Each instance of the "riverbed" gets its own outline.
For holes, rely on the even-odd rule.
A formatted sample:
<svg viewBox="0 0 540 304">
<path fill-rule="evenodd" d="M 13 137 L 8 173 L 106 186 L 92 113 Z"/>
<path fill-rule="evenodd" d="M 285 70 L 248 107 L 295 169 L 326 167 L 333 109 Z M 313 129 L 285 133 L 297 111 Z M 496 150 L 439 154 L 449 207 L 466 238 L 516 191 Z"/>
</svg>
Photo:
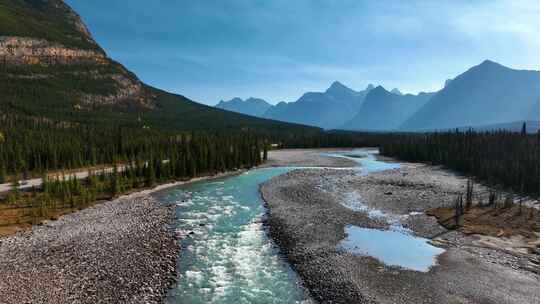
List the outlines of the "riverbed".
<svg viewBox="0 0 540 304">
<path fill-rule="evenodd" d="M 360 149 L 346 151 L 288 150 L 275 153 L 269 167 L 251 170 L 236 176 L 194 183 L 161 192 L 154 196 L 158 201 L 176 206 L 177 220 L 175 224 L 176 232 L 182 240 L 178 268 L 178 283 L 169 293 L 166 303 L 299 303 L 312 301 L 305 289 L 301 280 L 270 237 L 264 224 L 267 211 L 259 192 L 260 185 L 275 177 L 304 172 L 319 172 L 322 176 L 328 172 L 365 176 L 377 172 L 399 169 L 401 164 L 394 162 L 385 162 L 377 159 L 377 149 Z M 412 231 L 402 226 L 401 221 L 379 210 L 373 209 L 352 198 L 342 203 L 343 221 L 352 216 L 366 216 L 375 223 L 375 227 L 366 228 L 349 225 L 332 237 L 341 241 L 335 245 L 337 250 L 354 254 L 371 256 L 385 263 L 420 271 L 427 271 L 436 264 L 437 258 L 444 250 L 430 244 L 428 239 L 415 236 Z M 320 190 L 335 188 L 334 181 L 323 181 L 316 187 Z M 395 249 L 408 250 L 407 254 L 401 254 Z M 268 221 L 271 230 L 274 226 L 272 221 Z M 297 165 L 292 167 L 278 164 Z"/>
<path fill-rule="evenodd" d="M 464 189 L 466 180 L 451 172 L 427 165 L 400 163 L 382 158 L 372 149 L 339 151 L 329 149 L 272 151 L 265 167 L 208 180 L 162 186 L 150 191 L 139 192 L 74 213 L 10 237 L 0 238 L 0 269 L 5 278 L 0 281 L 0 303 L 159 303 L 166 292 L 166 303 L 522 303 L 540 303 L 539 265 L 520 246 L 520 242 L 507 242 L 501 238 L 487 238 L 444 230 L 425 210 L 451 203 Z M 177 281 L 169 290 L 174 274 L 178 274 Z"/>
<path fill-rule="evenodd" d="M 452 172 L 428 165 L 405 163 L 397 164 L 391 160 L 383 166 L 395 166 L 377 171 L 377 161 L 383 159 L 374 154 L 362 157 L 351 157 L 367 164 L 366 168 L 376 168 L 367 173 L 361 169 L 343 170 L 296 170 L 276 177 L 263 184 L 261 191 L 269 209 L 268 222 L 271 234 L 316 300 L 323 303 L 538 303 L 540 298 L 540 277 L 532 269 L 530 256 L 510 252 L 504 248 L 483 245 L 481 236 L 463 234 L 457 231 L 449 231 L 439 225 L 435 219 L 425 214 L 428 209 L 452 204 L 456 196 L 465 190 L 466 179 Z"/>
</svg>

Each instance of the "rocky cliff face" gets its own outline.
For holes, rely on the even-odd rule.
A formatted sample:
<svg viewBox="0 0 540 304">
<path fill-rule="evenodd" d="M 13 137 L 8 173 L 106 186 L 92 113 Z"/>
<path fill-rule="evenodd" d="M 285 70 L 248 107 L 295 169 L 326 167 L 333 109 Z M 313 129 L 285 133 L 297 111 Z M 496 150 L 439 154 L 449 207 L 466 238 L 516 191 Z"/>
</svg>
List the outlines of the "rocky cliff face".
<svg viewBox="0 0 540 304">
<path fill-rule="evenodd" d="M 147 93 L 145 87 L 136 76 L 117 63 L 108 58 L 105 52 L 96 44 L 88 30 L 76 13 L 61 0 L 35 0 L 13 2 L 14 9 L 18 9 L 21 15 L 27 14 L 28 16 L 39 15 L 43 18 L 58 18 L 59 14 L 63 20 L 58 26 L 67 33 L 63 36 L 51 36 L 36 29 L 21 33 L 16 31 L 17 27 L 13 27 L 12 31 L 15 35 L 10 35 L 9 28 L 0 30 L 0 65 L 5 71 L 4 76 L 14 81 L 25 81 L 26 86 L 41 88 L 46 86 L 51 87 L 50 82 L 58 83 L 56 93 L 65 96 L 67 106 L 71 106 L 75 110 L 81 111 L 105 107 L 118 107 L 122 109 L 131 109 L 146 110 L 155 108 L 155 103 L 151 95 Z"/>
<path fill-rule="evenodd" d="M 104 76 L 113 80 L 116 84 L 116 88 L 115 92 L 107 95 L 93 94 L 82 94 L 79 103 L 75 105 L 75 108 L 79 110 L 85 110 L 95 109 L 96 107 L 111 106 L 120 106 L 123 108 L 135 108 L 141 110 L 155 108 L 154 96 L 145 90 L 141 82 L 128 78 L 121 74 L 113 74 Z"/>
<path fill-rule="evenodd" d="M 0 38 L 0 59 L 6 62 L 17 64 L 42 64 L 46 65 L 55 64 L 74 64 L 83 62 L 101 64 L 101 65 L 108 64 L 108 60 L 102 51 L 69 48 L 59 44 L 49 42 L 44 39 L 39 39 L 23 37 L 12 37 L 4 36 Z"/>
</svg>

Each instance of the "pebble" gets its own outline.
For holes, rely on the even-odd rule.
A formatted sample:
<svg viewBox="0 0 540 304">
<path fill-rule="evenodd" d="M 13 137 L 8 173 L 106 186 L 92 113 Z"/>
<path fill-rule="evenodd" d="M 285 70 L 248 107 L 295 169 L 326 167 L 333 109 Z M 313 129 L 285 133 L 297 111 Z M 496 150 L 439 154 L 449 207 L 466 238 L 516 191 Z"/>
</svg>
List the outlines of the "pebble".
<svg viewBox="0 0 540 304">
<path fill-rule="evenodd" d="M 0 304 L 23 303 L 161 303 L 176 274 L 176 260 L 179 249 L 174 231 L 168 228 L 174 217 L 174 210 L 147 197 L 130 198 L 126 197 L 61 217 L 58 221 L 52 221 L 26 232 L 3 238 L 0 244 Z"/>
</svg>

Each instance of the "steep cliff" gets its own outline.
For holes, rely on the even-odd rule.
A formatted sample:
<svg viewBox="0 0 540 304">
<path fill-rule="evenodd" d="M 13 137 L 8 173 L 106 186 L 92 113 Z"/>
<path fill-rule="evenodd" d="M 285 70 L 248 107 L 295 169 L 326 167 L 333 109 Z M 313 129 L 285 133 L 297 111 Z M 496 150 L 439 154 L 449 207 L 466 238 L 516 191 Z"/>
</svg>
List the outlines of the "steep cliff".
<svg viewBox="0 0 540 304">
<path fill-rule="evenodd" d="M 95 42 L 77 14 L 60 0 L 34 0 L 30 1 L 14 0 L 3 0 L 0 9 L 0 58 L 2 74 L 0 79 L 5 81 L 0 87 L 2 94 L 0 102 L 10 102 L 15 106 L 28 111 L 36 111 L 36 99 L 40 99 L 38 107 L 54 111 L 82 111 L 105 107 L 112 107 L 124 109 L 152 109 L 154 105 L 151 95 L 146 92 L 142 83 L 134 76 L 117 63 L 107 58 L 106 54 Z M 22 92 L 24 88 L 31 88 L 26 92 Z"/>
</svg>

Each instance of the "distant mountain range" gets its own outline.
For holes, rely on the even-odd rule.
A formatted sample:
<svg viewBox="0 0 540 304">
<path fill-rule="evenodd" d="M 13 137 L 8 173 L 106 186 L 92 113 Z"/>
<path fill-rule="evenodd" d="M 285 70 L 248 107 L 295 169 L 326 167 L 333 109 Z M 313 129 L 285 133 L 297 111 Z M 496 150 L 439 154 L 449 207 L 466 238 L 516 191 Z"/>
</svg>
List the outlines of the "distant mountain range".
<svg viewBox="0 0 540 304">
<path fill-rule="evenodd" d="M 476 126 L 496 124 L 528 120 L 540 120 L 538 116 L 530 117 L 540 101 L 540 72 L 536 71 L 516 70 L 508 68 L 491 61 L 485 61 L 479 65 L 472 68 L 458 76 L 439 92 L 423 107 L 406 121 L 400 128 L 407 130 L 440 129 L 464 126 Z"/>
<path fill-rule="evenodd" d="M 221 101 L 215 106 L 218 108 L 248 115 L 262 117 L 264 114 L 272 105 L 262 99 L 254 98 L 250 98 L 243 100 L 237 97 L 227 101 Z"/>
<path fill-rule="evenodd" d="M 362 91 L 355 91 L 336 81 L 324 92 L 316 93 L 312 92 L 306 93 L 295 102 L 281 102 L 274 106 L 268 107 L 264 113 L 252 115 L 278 120 L 322 127 L 326 129 L 372 130 L 385 131 L 389 130 L 408 131 L 438 130 L 475 127 L 479 129 L 506 127 L 514 129 L 524 121 L 536 126 L 535 121 L 540 121 L 540 71 L 517 70 L 506 67 L 492 61 L 487 60 L 456 77 L 447 80 L 440 91 L 431 93 L 403 94 L 397 89 L 388 91 L 381 86 L 375 88 L 372 84 Z M 230 109 L 243 113 L 243 109 Z"/>
<path fill-rule="evenodd" d="M 321 127 L 327 129 L 337 128 L 352 118 L 362 106 L 365 97 L 373 86 L 369 86 L 364 90 L 357 92 L 336 81 L 324 92 L 310 92 L 306 93 L 295 102 L 285 103 L 281 103 L 276 106 L 269 109 L 262 117 L 278 120 Z"/>
<path fill-rule="evenodd" d="M 281 102 L 276 105 L 272 106 L 267 102 L 261 99 L 250 98 L 245 101 L 239 98 L 235 98 L 229 101 L 221 101 L 215 106 L 219 108 L 265 118 L 320 127 L 328 129 L 338 128 L 349 120 L 352 119 L 361 107 L 368 92 L 375 87 L 369 84 L 366 89 L 361 91 L 355 91 L 336 81 L 324 92 L 309 92 L 302 95 L 297 101 L 291 102 Z M 265 112 L 261 111 L 266 107 Z"/>
<path fill-rule="evenodd" d="M 390 92 L 385 89 L 381 86 L 379 86 L 368 93 L 362 106 L 355 117 L 342 126 L 343 129 L 356 130 L 377 130 L 381 131 L 388 130 L 396 130 L 413 114 L 430 100 L 436 94 L 432 93 L 421 93 L 417 95 L 408 94 L 402 95 L 399 91 L 395 89 Z"/>
</svg>

